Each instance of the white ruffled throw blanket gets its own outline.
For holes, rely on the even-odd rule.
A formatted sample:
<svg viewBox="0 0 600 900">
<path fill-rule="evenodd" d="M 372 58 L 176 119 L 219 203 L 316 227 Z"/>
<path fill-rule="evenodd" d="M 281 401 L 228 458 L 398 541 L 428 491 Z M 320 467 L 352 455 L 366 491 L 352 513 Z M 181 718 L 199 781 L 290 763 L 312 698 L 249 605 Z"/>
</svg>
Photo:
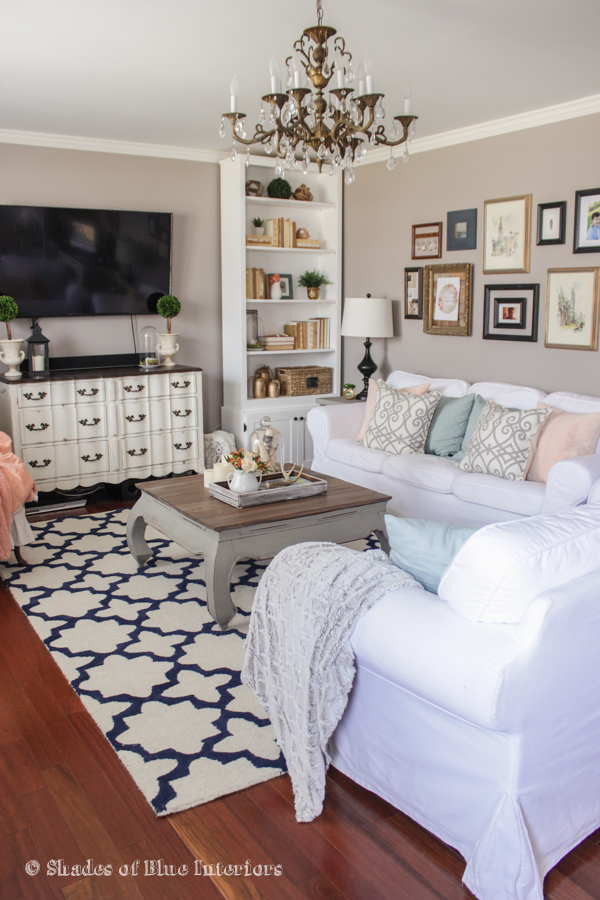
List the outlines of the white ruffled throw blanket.
<svg viewBox="0 0 600 900">
<path fill-rule="evenodd" d="M 345 710 L 355 673 L 354 655 L 349 640 L 357 620 L 385 594 L 405 585 L 420 586 L 407 573 L 392 565 L 382 550 L 359 552 L 332 543 L 312 542 L 288 547 L 275 557 L 263 575 L 256 591 L 247 641 L 242 680 L 255 694 L 267 713 L 275 729 L 277 741 L 285 757 L 294 790 L 296 817 L 299 822 L 311 821 L 322 812 L 325 791 L 325 775 L 331 759 L 326 746 Z"/>
</svg>

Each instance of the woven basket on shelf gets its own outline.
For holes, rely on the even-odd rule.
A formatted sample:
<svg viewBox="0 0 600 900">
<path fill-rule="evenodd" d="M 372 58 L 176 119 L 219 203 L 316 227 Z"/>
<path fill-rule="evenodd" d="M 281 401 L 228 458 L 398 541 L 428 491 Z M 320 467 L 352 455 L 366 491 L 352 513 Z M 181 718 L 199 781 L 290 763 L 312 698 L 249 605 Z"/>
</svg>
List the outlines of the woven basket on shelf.
<svg viewBox="0 0 600 900">
<path fill-rule="evenodd" d="M 332 393 L 332 369 L 328 367 L 308 366 L 306 367 L 288 367 L 276 369 L 276 378 L 281 383 L 281 396 L 295 396 Z"/>
</svg>

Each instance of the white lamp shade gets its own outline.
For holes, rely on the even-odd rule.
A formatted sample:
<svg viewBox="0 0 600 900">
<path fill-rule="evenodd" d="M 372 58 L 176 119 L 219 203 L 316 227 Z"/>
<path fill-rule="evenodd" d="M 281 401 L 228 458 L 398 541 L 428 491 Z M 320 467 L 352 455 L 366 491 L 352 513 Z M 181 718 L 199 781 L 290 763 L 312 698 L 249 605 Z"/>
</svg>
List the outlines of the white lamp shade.
<svg viewBox="0 0 600 900">
<path fill-rule="evenodd" d="M 367 297 L 346 298 L 344 308 L 341 333 L 345 336 L 379 338 L 394 337 L 391 299 Z"/>
</svg>

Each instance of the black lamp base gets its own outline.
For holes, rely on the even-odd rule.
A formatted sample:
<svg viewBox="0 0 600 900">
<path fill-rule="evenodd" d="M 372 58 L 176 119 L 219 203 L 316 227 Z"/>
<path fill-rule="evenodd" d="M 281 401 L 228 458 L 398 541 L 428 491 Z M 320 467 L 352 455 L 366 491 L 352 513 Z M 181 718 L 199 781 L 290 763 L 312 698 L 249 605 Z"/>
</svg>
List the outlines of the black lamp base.
<svg viewBox="0 0 600 900">
<path fill-rule="evenodd" d="M 361 362 L 359 363 L 357 368 L 363 377 L 364 387 L 362 391 L 356 395 L 356 400 L 367 400 L 369 380 L 378 368 L 377 364 L 373 360 L 370 354 L 370 349 L 372 344 L 368 336 L 364 344 L 365 348 L 365 354 Z"/>
</svg>

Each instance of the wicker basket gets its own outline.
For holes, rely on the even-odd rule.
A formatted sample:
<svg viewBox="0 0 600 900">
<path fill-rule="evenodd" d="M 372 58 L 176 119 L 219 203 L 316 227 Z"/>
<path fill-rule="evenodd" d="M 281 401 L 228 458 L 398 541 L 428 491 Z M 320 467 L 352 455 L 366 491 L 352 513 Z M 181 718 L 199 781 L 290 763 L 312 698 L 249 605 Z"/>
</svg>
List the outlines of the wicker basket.
<svg viewBox="0 0 600 900">
<path fill-rule="evenodd" d="M 295 396 L 332 393 L 332 369 L 328 367 L 307 366 L 309 367 L 288 367 L 276 369 L 276 378 L 281 383 L 281 396 Z"/>
</svg>

